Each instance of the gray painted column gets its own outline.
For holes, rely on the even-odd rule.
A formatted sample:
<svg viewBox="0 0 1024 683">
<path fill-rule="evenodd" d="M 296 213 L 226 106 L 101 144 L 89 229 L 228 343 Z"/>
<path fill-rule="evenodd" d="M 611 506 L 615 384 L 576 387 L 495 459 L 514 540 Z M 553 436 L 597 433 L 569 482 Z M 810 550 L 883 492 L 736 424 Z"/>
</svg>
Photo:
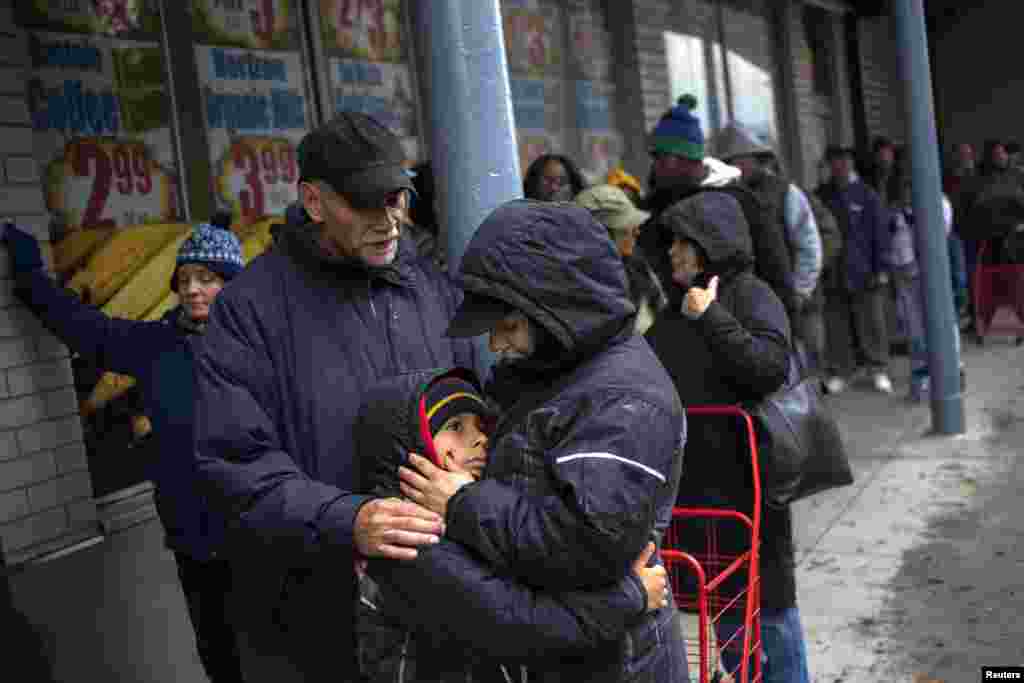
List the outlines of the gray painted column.
<svg viewBox="0 0 1024 683">
<path fill-rule="evenodd" d="M 439 218 L 447 233 L 447 255 L 452 273 L 456 272 L 466 247 L 479 224 L 498 205 L 523 195 L 501 18 L 498 0 L 433 0 L 421 8 L 419 32 L 428 45 L 429 103 L 432 162 L 439 198 Z"/>
<path fill-rule="evenodd" d="M 950 267 L 942 213 L 939 157 L 923 5 L 923 0 L 893 0 L 893 14 L 899 74 L 905 89 L 907 124 L 907 139 L 912 172 L 913 207 L 917 222 L 917 249 L 922 270 L 927 341 L 931 382 L 932 429 L 935 433 L 948 435 L 965 432 L 965 416 L 959 374 L 959 359 L 955 342 L 956 328 L 952 301 Z"/>
</svg>

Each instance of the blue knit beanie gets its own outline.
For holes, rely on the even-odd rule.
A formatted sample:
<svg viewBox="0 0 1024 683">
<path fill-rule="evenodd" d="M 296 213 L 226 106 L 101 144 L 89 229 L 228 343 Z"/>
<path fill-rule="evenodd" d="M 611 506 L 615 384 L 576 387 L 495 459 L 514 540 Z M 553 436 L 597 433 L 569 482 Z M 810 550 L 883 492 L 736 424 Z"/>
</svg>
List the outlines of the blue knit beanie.
<svg viewBox="0 0 1024 683">
<path fill-rule="evenodd" d="M 186 264 L 199 264 L 218 274 L 227 282 L 244 269 L 244 263 L 241 245 L 237 237 L 232 231 L 206 223 L 197 225 L 192 233 L 181 245 L 176 260 L 176 264 L 171 281 L 171 290 L 177 292 L 178 287 L 177 278 L 177 269 Z"/>
<path fill-rule="evenodd" d="M 691 111 L 697 107 L 697 100 L 692 94 L 686 94 L 679 98 L 676 105 L 666 112 L 659 121 L 651 135 L 650 153 L 672 154 L 696 161 L 703 161 L 705 140 L 699 119 Z"/>
</svg>

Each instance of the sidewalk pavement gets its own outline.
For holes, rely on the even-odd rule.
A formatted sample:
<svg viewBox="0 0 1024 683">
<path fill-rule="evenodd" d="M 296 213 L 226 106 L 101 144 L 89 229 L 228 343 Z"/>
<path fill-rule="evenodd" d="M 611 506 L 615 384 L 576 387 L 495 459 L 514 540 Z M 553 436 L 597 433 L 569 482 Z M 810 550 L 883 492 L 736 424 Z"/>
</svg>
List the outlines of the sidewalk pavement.
<svg viewBox="0 0 1024 683">
<path fill-rule="evenodd" d="M 842 426 L 855 472 L 855 485 L 799 502 L 795 513 L 798 550 L 798 593 L 807 640 L 812 678 L 816 683 L 860 683 L 888 681 L 923 683 L 963 683 L 980 680 L 981 665 L 1024 665 L 1024 526 L 1017 497 L 1024 480 L 1024 460 L 1018 456 L 1024 443 L 1024 351 L 1007 340 L 993 339 L 983 348 L 967 343 L 962 350 L 967 369 L 966 407 L 968 432 L 954 438 L 925 435 L 930 423 L 929 405 L 906 403 L 907 360 L 897 358 L 892 365 L 896 394 L 886 397 L 867 389 L 854 389 L 829 399 Z"/>
<path fill-rule="evenodd" d="M 819 495 L 797 505 L 798 589 L 814 683 L 861 683 L 886 681 L 961 683 L 978 680 L 981 665 L 1022 665 L 1024 657 L 1024 553 L 1024 522 L 1020 521 L 1017 490 L 1024 481 L 1024 460 L 1015 456 L 1024 444 L 1024 350 L 994 339 L 983 348 L 964 345 L 968 376 L 967 405 L 969 433 L 957 438 L 923 437 L 929 418 L 928 406 L 906 403 L 906 358 L 895 358 L 891 369 L 898 393 L 890 397 L 857 387 L 830 399 L 843 429 L 857 480 L 853 486 Z M 27 616 L 51 635 L 57 680 L 68 683 L 200 683 L 204 680 L 170 553 L 163 546 L 159 522 L 151 521 L 112 535 L 105 543 L 17 574 L 12 580 L 15 602 Z"/>
</svg>

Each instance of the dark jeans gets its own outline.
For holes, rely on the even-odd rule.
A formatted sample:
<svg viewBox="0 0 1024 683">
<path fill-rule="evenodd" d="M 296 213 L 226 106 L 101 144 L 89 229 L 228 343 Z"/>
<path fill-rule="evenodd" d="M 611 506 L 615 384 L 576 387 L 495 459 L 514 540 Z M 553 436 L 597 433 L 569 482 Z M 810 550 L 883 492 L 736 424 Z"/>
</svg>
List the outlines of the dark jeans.
<svg viewBox="0 0 1024 683">
<path fill-rule="evenodd" d="M 182 553 L 174 552 L 178 573 L 196 638 L 198 652 L 207 675 L 212 683 L 240 683 L 244 681 L 235 631 L 229 621 L 226 611 L 226 601 L 231 591 L 231 570 L 228 562 L 215 560 L 204 562 L 193 559 Z"/>
<path fill-rule="evenodd" d="M 886 299 L 888 287 L 869 288 L 852 293 L 841 290 L 829 290 L 826 294 L 825 313 L 828 351 L 827 366 L 830 375 L 847 376 L 853 373 L 858 364 L 863 364 L 871 373 L 886 372 L 889 359 L 889 343 L 886 314 Z"/>
<path fill-rule="evenodd" d="M 810 683 L 806 648 L 802 625 L 798 608 L 794 607 L 786 609 L 761 609 L 762 666 L 764 683 Z M 722 651 L 722 663 L 726 670 L 733 674 L 734 679 L 739 680 L 740 659 L 742 652 L 742 634 L 739 623 L 728 623 L 723 621 L 716 625 L 716 637 L 721 644 L 727 643 L 735 635 L 737 639 Z M 753 662 L 748 664 L 751 678 L 753 674 Z"/>
</svg>

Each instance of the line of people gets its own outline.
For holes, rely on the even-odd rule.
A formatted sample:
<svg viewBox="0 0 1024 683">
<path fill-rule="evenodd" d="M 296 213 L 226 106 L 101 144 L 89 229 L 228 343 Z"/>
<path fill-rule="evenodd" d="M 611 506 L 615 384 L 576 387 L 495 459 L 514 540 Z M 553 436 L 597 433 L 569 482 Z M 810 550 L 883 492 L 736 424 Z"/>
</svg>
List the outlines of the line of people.
<svg viewBox="0 0 1024 683">
<path fill-rule="evenodd" d="M 46 275 L 36 240 L 11 224 L 4 228 L 20 297 L 61 340 L 99 365 L 137 378 L 160 454 L 151 477 L 206 671 L 212 681 L 419 680 L 682 680 L 686 675 L 686 646 L 658 552 L 674 504 L 749 508 L 753 499 L 743 436 L 731 425 L 686 425 L 683 405 L 756 401 L 784 386 L 798 339 L 829 389 L 838 391 L 860 361 L 880 391 L 890 391 L 884 296 L 891 275 L 899 278 L 906 303 L 920 298 L 906 254 L 892 257 L 898 231 L 912 224 L 904 172 L 884 176 L 891 209 L 854 171 L 852 149 L 829 148 L 832 180 L 812 194 L 785 178 L 777 153 L 738 124 L 709 141 L 720 158 L 710 157 L 692 97 L 684 97 L 659 120 L 650 137 L 650 194 L 620 169 L 589 189 L 570 158 L 555 155 L 538 158 L 524 176 L 526 198 L 498 206 L 475 232 L 454 279 L 443 270 L 429 165 L 409 176 L 399 139 L 369 116 L 346 111 L 305 135 L 298 149 L 299 195 L 268 251 L 243 269 L 240 245 L 225 225 L 200 225 L 180 249 L 172 283 L 182 305 L 157 323 L 109 319 L 61 289 Z M 810 679 L 797 599 L 792 511 L 763 510 L 761 610 L 765 681 L 805 683 Z M 487 374 L 470 338 L 486 334 L 498 362 Z M 740 625 L 723 619 L 716 635 L 726 642 Z M 697 547 L 697 528 L 681 542 Z"/>
<path fill-rule="evenodd" d="M 14 261 L 17 294 L 58 337 L 99 364 L 138 377 L 161 454 L 152 476 L 169 547 L 174 548 L 204 667 L 212 681 L 353 680 L 361 675 L 356 617 L 358 574 L 374 576 L 390 612 L 412 635 L 419 680 L 462 680 L 476 670 L 502 680 L 554 680 L 567 674 L 589 680 L 678 680 L 686 676 L 685 648 L 657 549 L 676 498 L 685 432 L 683 409 L 664 369 L 634 330 L 626 270 L 602 226 L 583 208 L 518 201 L 499 207 L 479 229 L 462 262 L 460 288 L 400 230 L 412 186 L 398 138 L 367 116 L 345 112 L 308 134 L 299 146 L 300 196 L 269 251 L 242 270 L 239 243 L 229 230 L 202 224 L 180 252 L 173 280 L 183 304 L 159 323 L 111 320 L 59 288 L 46 274 L 36 240 L 11 224 L 2 233 Z M 487 332 L 500 361 L 487 384 L 488 400 L 501 407 L 502 421 L 486 426 L 486 476 L 462 472 L 443 445 L 446 434 L 460 435 L 479 400 L 480 363 L 470 337 Z M 445 457 L 427 461 L 411 452 L 439 449 Z M 376 410 L 385 410 L 387 424 L 373 421 Z M 402 681 L 412 673 L 401 661 Z"/>
</svg>

